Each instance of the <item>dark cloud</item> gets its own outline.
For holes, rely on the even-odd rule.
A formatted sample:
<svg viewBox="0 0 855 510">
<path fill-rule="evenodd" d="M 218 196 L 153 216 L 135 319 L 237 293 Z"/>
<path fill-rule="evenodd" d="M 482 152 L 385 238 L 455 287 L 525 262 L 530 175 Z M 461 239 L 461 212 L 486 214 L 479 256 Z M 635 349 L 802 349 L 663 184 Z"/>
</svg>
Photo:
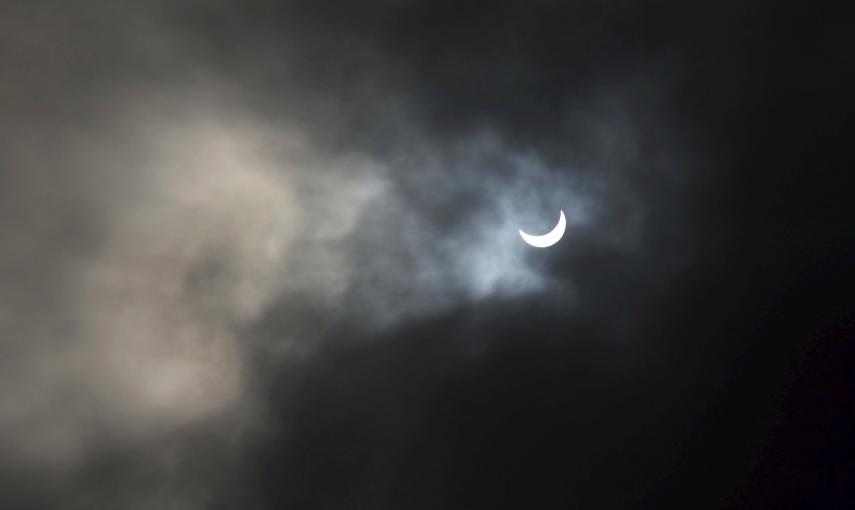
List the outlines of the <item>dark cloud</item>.
<svg viewBox="0 0 855 510">
<path fill-rule="evenodd" d="M 563 508 L 843 506 L 851 500 L 852 378 L 853 205 L 851 199 L 852 40 L 844 17 L 821 6 L 733 2 L 691 6 L 673 2 L 367 2 L 222 2 L 10 3 L 0 16 L 0 326 L 2 332 L 0 506 L 14 508 Z M 529 250 L 518 240 L 516 229 L 541 230 L 560 209 L 568 214 L 567 238 L 551 250 Z"/>
</svg>

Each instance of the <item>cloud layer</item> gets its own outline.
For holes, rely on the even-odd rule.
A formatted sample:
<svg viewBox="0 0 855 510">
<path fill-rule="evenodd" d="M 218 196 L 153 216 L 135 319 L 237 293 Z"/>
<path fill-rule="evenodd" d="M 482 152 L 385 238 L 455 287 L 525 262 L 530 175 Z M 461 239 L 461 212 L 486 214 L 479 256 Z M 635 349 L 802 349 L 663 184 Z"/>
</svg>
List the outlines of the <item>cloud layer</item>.
<svg viewBox="0 0 855 510">
<path fill-rule="evenodd" d="M 790 10 L 732 2 L 691 9 L 675 2 L 613 2 L 464 5 L 454 2 L 149 2 L 127 5 L 92 0 L 76 6 L 55 2 L 9 4 L 0 17 L 0 304 L 0 506 L 32 508 L 431 508 L 691 506 L 692 494 L 704 493 L 717 508 L 744 487 L 773 423 L 769 402 L 780 395 L 793 353 L 850 308 L 842 294 L 851 228 L 838 143 L 852 99 L 842 100 L 847 39 L 834 23 L 820 37 Z M 568 234 L 555 250 L 531 250 L 518 240 L 517 230 L 541 231 L 553 224 L 560 208 L 567 212 Z M 776 480 L 761 469 L 758 487 Z"/>
</svg>

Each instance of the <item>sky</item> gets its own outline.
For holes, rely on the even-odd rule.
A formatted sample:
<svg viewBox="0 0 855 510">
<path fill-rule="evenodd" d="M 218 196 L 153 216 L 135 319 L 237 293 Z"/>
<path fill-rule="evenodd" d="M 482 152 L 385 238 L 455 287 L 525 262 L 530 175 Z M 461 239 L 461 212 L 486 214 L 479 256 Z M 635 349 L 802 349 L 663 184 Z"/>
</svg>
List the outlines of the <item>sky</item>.
<svg viewBox="0 0 855 510">
<path fill-rule="evenodd" d="M 848 18 L 822 3 L 629 1 L 452 2 L 447 0 L 127 2 L 11 1 L 0 7 L 0 507 L 14 509 L 290 509 L 849 508 L 855 501 L 855 205 L 852 196 L 855 41 Z M 563 240 L 548 249 L 531 248 L 517 234 L 548 232 L 563 209 L 568 224 Z"/>
</svg>

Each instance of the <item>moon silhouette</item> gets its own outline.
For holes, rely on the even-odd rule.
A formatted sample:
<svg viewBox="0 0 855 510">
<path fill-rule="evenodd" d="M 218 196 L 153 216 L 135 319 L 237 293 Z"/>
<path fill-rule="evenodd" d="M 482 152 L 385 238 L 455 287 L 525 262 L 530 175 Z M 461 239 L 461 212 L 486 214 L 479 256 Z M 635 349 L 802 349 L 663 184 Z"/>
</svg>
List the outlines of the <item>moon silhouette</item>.
<svg viewBox="0 0 855 510">
<path fill-rule="evenodd" d="M 563 210 L 561 210 L 559 219 L 557 225 L 548 233 L 541 235 L 531 235 L 519 229 L 519 233 L 524 242 L 534 247 L 541 248 L 545 248 L 554 245 L 563 237 L 566 227 L 566 220 Z"/>
</svg>

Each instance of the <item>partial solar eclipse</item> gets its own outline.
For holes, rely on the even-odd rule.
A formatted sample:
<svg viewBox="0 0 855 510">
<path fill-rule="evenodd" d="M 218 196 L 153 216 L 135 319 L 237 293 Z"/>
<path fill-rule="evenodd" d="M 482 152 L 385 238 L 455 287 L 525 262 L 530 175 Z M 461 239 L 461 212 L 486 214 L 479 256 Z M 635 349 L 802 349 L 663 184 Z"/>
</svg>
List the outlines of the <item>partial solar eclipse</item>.
<svg viewBox="0 0 855 510">
<path fill-rule="evenodd" d="M 566 220 L 563 210 L 561 210 L 559 219 L 557 225 L 548 233 L 541 235 L 531 235 L 519 229 L 519 233 L 524 242 L 534 247 L 541 248 L 549 247 L 555 244 L 563 237 L 566 226 Z"/>
</svg>

